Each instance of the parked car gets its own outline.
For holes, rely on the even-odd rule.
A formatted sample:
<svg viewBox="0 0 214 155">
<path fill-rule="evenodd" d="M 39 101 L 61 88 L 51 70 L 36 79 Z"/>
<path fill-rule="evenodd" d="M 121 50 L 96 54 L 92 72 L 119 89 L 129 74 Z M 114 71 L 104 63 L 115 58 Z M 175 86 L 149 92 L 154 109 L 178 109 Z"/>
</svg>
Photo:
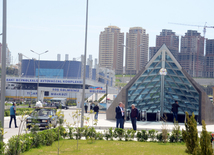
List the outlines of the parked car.
<svg viewBox="0 0 214 155">
<path fill-rule="evenodd" d="M 56 107 L 58 109 L 69 109 L 69 108 L 66 104 L 57 102 L 53 102 L 55 103 L 50 103 L 45 106 L 48 107 Z"/>
<path fill-rule="evenodd" d="M 51 124 L 51 126 L 55 127 L 54 128 L 57 126 L 58 118 L 56 115 L 56 108 L 36 108 L 26 120 L 26 127 L 30 129 L 30 126 L 31 128 L 33 124 L 34 125 L 41 127 L 49 128 Z"/>
</svg>

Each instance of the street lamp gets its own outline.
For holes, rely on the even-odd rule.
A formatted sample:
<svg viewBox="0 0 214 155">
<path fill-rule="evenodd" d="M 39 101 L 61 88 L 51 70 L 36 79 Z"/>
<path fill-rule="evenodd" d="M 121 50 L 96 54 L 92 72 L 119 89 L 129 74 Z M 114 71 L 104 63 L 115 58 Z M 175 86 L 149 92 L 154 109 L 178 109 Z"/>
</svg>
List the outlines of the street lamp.
<svg viewBox="0 0 214 155">
<path fill-rule="evenodd" d="M 40 53 L 38 53 L 32 50 L 29 50 L 32 52 L 38 55 L 38 76 L 37 89 L 37 101 L 39 101 L 39 95 L 38 97 L 39 93 L 38 90 L 39 92 L 39 76 L 40 62 L 40 55 L 44 54 L 48 52 L 48 50 L 44 52 Z"/>
<path fill-rule="evenodd" d="M 88 0 L 86 2 L 86 18 L 85 33 L 85 40 L 84 55 L 84 61 L 83 76 L 83 90 L 82 95 L 81 110 L 82 108 L 81 115 L 81 127 L 83 127 L 84 123 L 83 125 L 84 121 L 84 109 L 85 93 L 85 80 L 86 72 L 85 74 L 86 70 L 86 61 L 87 45 L 87 38 L 88 22 Z"/>
<path fill-rule="evenodd" d="M 0 119 L 2 127 L 3 129 L 4 127 L 4 116 L 5 100 L 5 91 L 6 85 L 5 87 L 6 81 L 6 48 L 7 48 L 6 42 L 6 38 L 7 34 L 6 36 L 7 21 L 6 23 L 7 19 L 7 0 L 3 0 L 3 12 L 2 16 L 3 14 L 2 23 L 2 45 L 1 62 L 2 66 L 0 67 L 2 67 L 1 76 L 1 96 L 0 113 Z"/>
</svg>

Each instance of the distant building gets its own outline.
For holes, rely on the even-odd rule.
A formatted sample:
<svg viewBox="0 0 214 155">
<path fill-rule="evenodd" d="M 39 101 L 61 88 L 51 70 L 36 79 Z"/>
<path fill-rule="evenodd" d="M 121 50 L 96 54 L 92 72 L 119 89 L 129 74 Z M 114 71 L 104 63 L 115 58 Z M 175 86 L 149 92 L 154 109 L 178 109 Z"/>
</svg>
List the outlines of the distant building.
<svg viewBox="0 0 214 155">
<path fill-rule="evenodd" d="M 133 27 L 129 29 L 129 33 L 126 33 L 126 53 L 125 70 L 126 74 L 130 74 L 134 75 L 136 74 L 145 66 L 148 61 L 148 42 L 149 36 L 150 35 L 146 34 L 146 30 L 140 27 Z"/>
<path fill-rule="evenodd" d="M 69 55 L 67 54 L 65 54 L 65 61 L 68 61 L 69 59 Z"/>
<path fill-rule="evenodd" d="M 8 68 L 11 64 L 11 53 L 7 45 L 6 50 L 6 65 Z M 2 45 L 0 42 L 0 65 L 2 62 Z"/>
<path fill-rule="evenodd" d="M 204 73 L 204 37 L 203 37 L 196 31 L 192 30 L 188 30 L 186 34 L 185 32 L 185 36 L 182 36 L 181 39 L 181 50 L 178 57 L 178 60 L 181 65 L 188 73 L 190 75 L 193 77 L 203 77 Z"/>
<path fill-rule="evenodd" d="M 165 44 L 167 47 L 171 52 L 176 59 L 179 52 L 179 36 L 178 36 L 171 30 L 163 29 L 161 33 L 160 31 L 160 35 L 157 35 L 156 38 L 156 46 L 154 47 L 150 47 L 149 50 L 149 60 L 153 57 L 162 45 Z"/>
<path fill-rule="evenodd" d="M 124 40 L 124 33 L 122 33 L 120 32 L 120 28 L 115 26 L 108 26 L 105 30 L 100 33 L 99 42 L 99 66 L 102 67 L 115 70 L 115 73 L 118 74 L 122 74 L 123 72 L 123 60 L 124 46 L 123 48 Z"/>
<path fill-rule="evenodd" d="M 61 54 L 57 54 L 57 61 L 61 61 Z"/>
<path fill-rule="evenodd" d="M 206 59 L 205 68 L 206 66 L 205 73 L 205 77 L 209 78 L 213 78 L 214 76 L 214 39 L 208 39 L 206 42 L 206 52 L 205 61 Z"/>
</svg>

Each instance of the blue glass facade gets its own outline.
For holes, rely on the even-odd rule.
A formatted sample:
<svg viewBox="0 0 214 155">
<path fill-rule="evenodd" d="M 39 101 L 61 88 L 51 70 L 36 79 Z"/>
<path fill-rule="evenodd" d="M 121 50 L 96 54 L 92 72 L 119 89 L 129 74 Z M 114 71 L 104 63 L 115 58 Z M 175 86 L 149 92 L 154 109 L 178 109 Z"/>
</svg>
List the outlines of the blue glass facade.
<svg viewBox="0 0 214 155">
<path fill-rule="evenodd" d="M 81 78 L 81 62 L 77 61 L 42 61 L 41 59 L 40 64 L 40 69 L 39 73 L 41 77 L 45 77 L 50 78 L 50 77 L 59 78 Z M 24 73 L 24 76 L 29 77 L 33 77 L 38 76 L 38 61 L 36 60 L 29 59 L 25 60 L 22 60 L 22 73 Z M 86 67 L 86 77 L 90 77 L 88 75 L 88 67 Z"/>
<path fill-rule="evenodd" d="M 35 72 L 37 78 L 38 76 L 38 72 L 39 74 L 40 77 L 53 78 L 63 78 L 63 69 L 46 69 L 42 68 L 38 70 L 36 67 L 36 74 Z"/>
</svg>

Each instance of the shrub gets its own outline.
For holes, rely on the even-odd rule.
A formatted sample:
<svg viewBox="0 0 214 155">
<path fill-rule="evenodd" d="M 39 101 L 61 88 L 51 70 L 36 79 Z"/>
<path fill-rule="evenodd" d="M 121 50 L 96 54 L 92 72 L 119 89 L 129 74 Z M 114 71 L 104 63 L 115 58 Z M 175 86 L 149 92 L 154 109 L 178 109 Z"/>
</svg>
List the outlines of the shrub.
<svg viewBox="0 0 214 155">
<path fill-rule="evenodd" d="M 206 129 L 206 125 L 204 120 L 202 120 L 202 130 L 200 138 L 201 154 L 202 155 L 212 155 L 213 149 L 212 151 L 212 147 L 210 141 L 210 135 L 207 131 Z"/>
<path fill-rule="evenodd" d="M 160 133 L 156 135 L 156 137 L 159 142 L 163 142 L 163 138 L 162 133 Z"/>
<path fill-rule="evenodd" d="M 196 122 L 194 113 L 192 113 L 192 115 L 189 119 L 189 115 L 187 111 L 186 113 L 186 118 L 187 120 L 185 124 L 185 129 L 186 130 L 182 129 L 182 133 L 183 139 L 186 144 L 187 149 L 186 152 L 190 154 L 192 154 L 198 152 L 199 148 L 199 140 L 197 128 L 197 122 Z"/>
<path fill-rule="evenodd" d="M 4 152 L 5 147 L 5 143 L 3 141 L 4 132 L 4 128 L 2 128 L 1 121 L 0 122 L 0 154 L 3 154 Z"/>
<path fill-rule="evenodd" d="M 97 132 L 96 135 L 95 140 L 99 139 L 97 140 L 103 140 L 103 134 L 99 132 Z"/>
<path fill-rule="evenodd" d="M 74 128 L 72 127 L 68 127 L 69 130 L 68 135 L 70 139 L 73 139 L 73 134 Z"/>
<path fill-rule="evenodd" d="M 156 132 L 153 128 L 152 130 L 149 130 L 149 136 L 151 139 L 151 141 L 154 141 L 156 136 L 157 130 Z"/>
<path fill-rule="evenodd" d="M 104 136 L 106 140 L 109 140 L 111 138 L 109 133 L 110 132 L 105 130 L 104 132 Z"/>
<path fill-rule="evenodd" d="M 114 131 L 115 138 L 119 137 L 120 142 L 121 141 L 123 136 L 124 136 L 124 132 L 125 130 L 121 128 L 116 128 Z"/>
<path fill-rule="evenodd" d="M 179 122 L 174 121 L 174 126 L 172 132 L 170 136 L 170 142 L 181 142 L 182 141 L 182 137 L 179 124 L 177 123 Z"/>
</svg>

